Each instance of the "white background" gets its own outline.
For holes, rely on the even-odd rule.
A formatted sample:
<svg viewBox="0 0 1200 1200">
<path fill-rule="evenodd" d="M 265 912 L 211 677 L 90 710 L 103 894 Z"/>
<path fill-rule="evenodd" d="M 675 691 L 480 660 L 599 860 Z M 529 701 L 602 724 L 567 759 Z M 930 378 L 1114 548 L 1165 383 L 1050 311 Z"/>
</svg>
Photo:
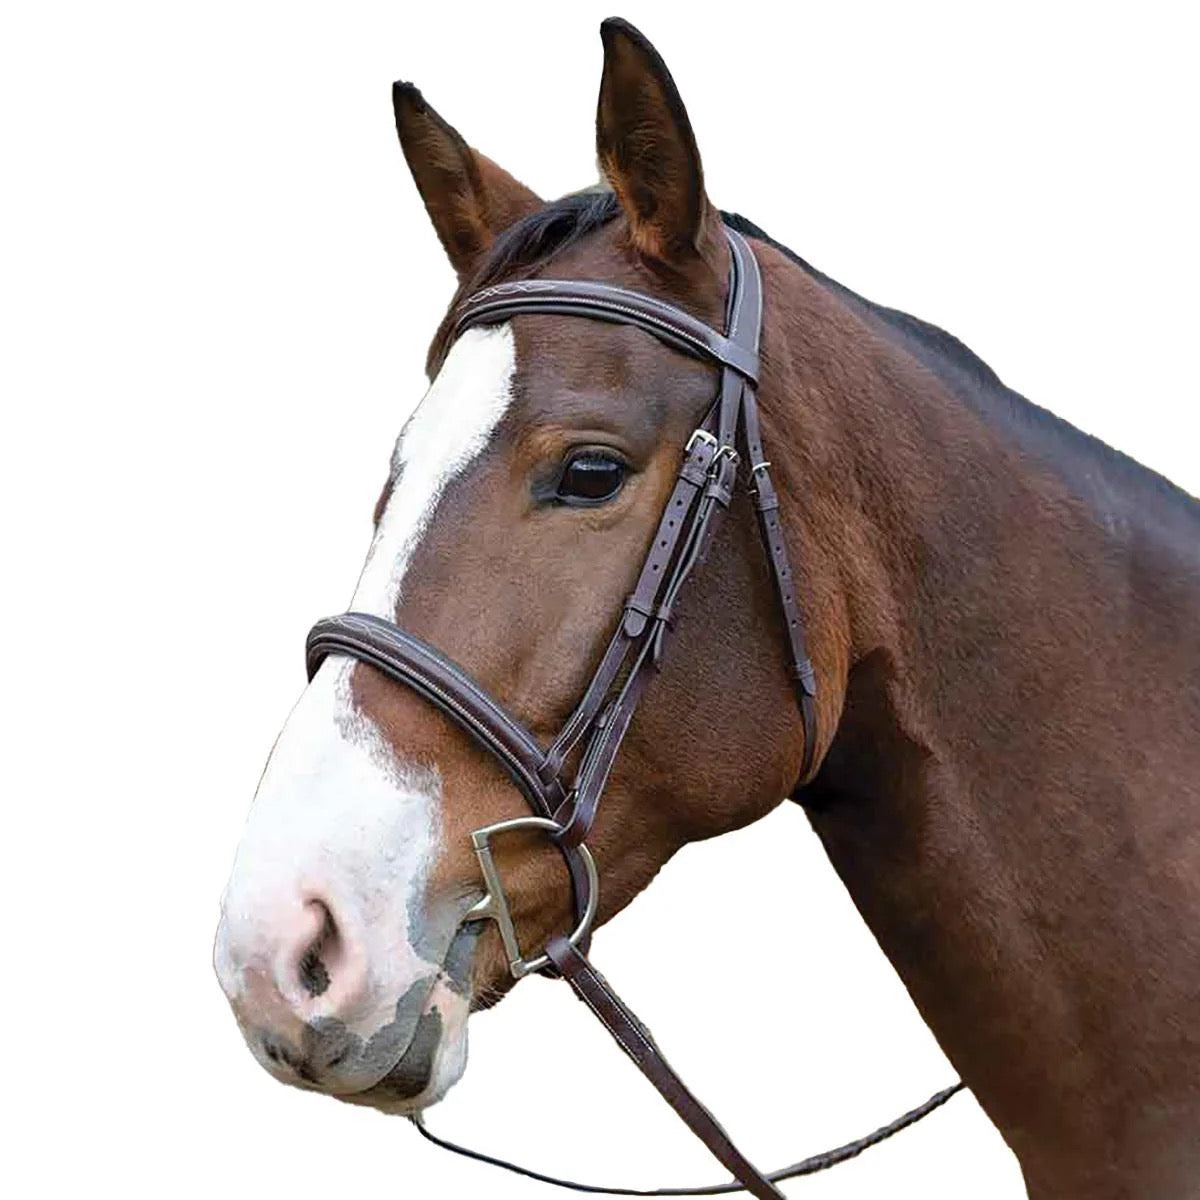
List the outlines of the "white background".
<svg viewBox="0 0 1200 1200">
<path fill-rule="evenodd" d="M 208 3 L 10 4 L 0 26 L 0 373 L 4 595 L 3 787 L 5 1191 L 10 1195 L 245 1196 L 529 1196 L 553 1193 L 437 1154 L 401 1122 L 280 1087 L 243 1048 L 208 964 L 219 896 L 263 758 L 302 682 L 302 639 L 310 620 L 345 605 L 367 544 L 371 511 L 394 435 L 422 389 L 423 352 L 453 283 L 394 142 L 389 84 L 411 78 L 466 136 L 548 197 L 594 179 L 592 126 L 605 4 Z M 950 328 L 1018 389 L 1197 492 L 1196 79 L 1185 6 L 845 4 L 670 4 L 628 0 L 625 11 L 661 48 L 689 105 L 715 200 L 748 215 L 846 285 Z M 755 829 L 688 851 L 596 942 L 596 959 L 648 1021 L 684 1074 L 765 1167 L 792 1160 L 875 1127 L 954 1078 L 822 857 L 801 813 L 790 805 Z M 472 1066 L 431 1123 L 451 1135 L 587 1178 L 652 1184 L 721 1176 L 565 989 L 534 979 L 472 1026 Z M 792 1192 L 815 1197 L 1014 1197 L 1023 1194 L 1015 1163 L 970 1098 L 961 1098 L 914 1132 Z"/>
</svg>

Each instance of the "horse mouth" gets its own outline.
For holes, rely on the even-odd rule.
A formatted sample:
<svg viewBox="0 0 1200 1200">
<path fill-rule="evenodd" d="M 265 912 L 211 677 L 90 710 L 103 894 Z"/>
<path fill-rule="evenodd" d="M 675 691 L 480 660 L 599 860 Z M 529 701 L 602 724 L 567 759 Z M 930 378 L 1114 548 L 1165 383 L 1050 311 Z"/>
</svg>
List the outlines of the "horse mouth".
<svg viewBox="0 0 1200 1200">
<path fill-rule="evenodd" d="M 444 1014 L 436 1005 L 421 1013 L 411 1042 L 388 1072 L 374 1084 L 359 1091 L 335 1094 L 337 1099 L 354 1104 L 366 1106 L 394 1115 L 411 1115 L 437 1102 L 458 1080 L 465 1065 L 465 1024 L 467 1004 L 460 1000 L 461 1013 Z"/>
<path fill-rule="evenodd" d="M 434 1077 L 436 1062 L 443 1034 L 443 1020 L 437 1009 L 429 1009 L 420 1016 L 411 1042 L 394 1065 L 378 1082 L 364 1090 L 339 1097 L 352 1102 L 385 1107 L 411 1105 L 429 1089 Z"/>
<path fill-rule="evenodd" d="M 461 1075 L 465 1062 L 465 1039 L 466 1019 L 473 1006 L 468 977 L 478 931 L 478 926 L 465 925 L 460 928 L 424 1001 L 410 1040 L 393 1064 L 376 1082 L 361 1090 L 338 1094 L 337 1098 L 353 1103 L 374 1107 L 386 1112 L 407 1115 L 438 1101 Z"/>
</svg>

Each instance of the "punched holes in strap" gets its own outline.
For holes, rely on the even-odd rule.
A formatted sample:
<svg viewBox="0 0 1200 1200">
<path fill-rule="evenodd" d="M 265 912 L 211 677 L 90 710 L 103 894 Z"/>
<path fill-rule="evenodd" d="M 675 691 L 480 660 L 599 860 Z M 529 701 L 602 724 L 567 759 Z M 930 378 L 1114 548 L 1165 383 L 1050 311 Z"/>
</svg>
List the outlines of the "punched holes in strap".
<svg viewBox="0 0 1200 1200">
<path fill-rule="evenodd" d="M 583 697 L 540 763 L 538 775 L 545 785 L 558 780 L 566 758 L 581 737 L 591 731 L 593 743 L 606 723 L 613 704 L 605 700 L 626 659 L 646 632 L 649 623 L 667 619 L 658 597 L 665 585 L 667 570 L 681 538 L 693 520 L 696 500 L 707 483 L 710 465 L 716 452 L 716 440 L 706 427 L 713 419 L 713 411 L 689 439 L 675 485 L 662 514 L 633 592 L 628 596 L 620 622 Z"/>
<path fill-rule="evenodd" d="M 656 611 L 656 600 L 663 585 L 667 569 L 691 514 L 697 496 L 708 483 L 711 464 L 718 449 L 714 437 L 701 426 L 692 436 L 675 484 L 659 523 L 633 592 L 626 602 L 623 628 L 626 636 L 632 639 L 641 636 Z"/>
<path fill-rule="evenodd" d="M 815 679 L 811 662 L 806 653 L 803 630 L 795 599 L 793 579 L 778 514 L 777 501 L 773 506 L 758 509 L 760 526 L 771 560 L 778 598 L 780 603 L 791 654 L 793 678 L 807 696 L 815 696 Z"/>
</svg>

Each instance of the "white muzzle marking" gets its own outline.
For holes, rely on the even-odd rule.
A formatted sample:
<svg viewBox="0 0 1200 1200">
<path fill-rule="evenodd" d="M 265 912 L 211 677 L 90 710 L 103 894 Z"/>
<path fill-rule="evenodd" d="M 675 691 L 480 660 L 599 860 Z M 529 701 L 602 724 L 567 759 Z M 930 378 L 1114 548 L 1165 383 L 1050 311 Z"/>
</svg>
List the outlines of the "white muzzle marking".
<svg viewBox="0 0 1200 1200">
<path fill-rule="evenodd" d="M 442 785 L 436 765 L 408 762 L 355 703 L 351 686 L 354 662 L 337 657 L 325 661 L 293 710 L 267 762 L 225 892 L 214 957 L 217 974 L 252 1048 L 263 1065 L 286 1081 L 349 1095 L 377 1085 L 406 1053 L 424 1014 L 437 1012 L 441 1031 L 428 1086 L 418 1102 L 429 1103 L 456 1079 L 465 1061 L 465 1020 L 468 1001 L 444 974 L 443 962 L 462 913 L 436 910 L 424 893 L 440 848 Z M 437 378 L 400 435 L 393 461 L 394 484 L 350 607 L 394 620 L 410 562 L 446 488 L 487 446 L 510 403 L 516 351 L 510 326 L 468 330 L 453 346 Z"/>
</svg>

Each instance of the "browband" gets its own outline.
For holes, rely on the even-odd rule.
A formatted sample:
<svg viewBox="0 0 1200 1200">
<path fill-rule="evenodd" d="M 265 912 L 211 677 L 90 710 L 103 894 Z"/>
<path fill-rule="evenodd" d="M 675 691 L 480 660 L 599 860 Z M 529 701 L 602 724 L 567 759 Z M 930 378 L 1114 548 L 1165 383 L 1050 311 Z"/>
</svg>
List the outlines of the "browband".
<svg viewBox="0 0 1200 1200">
<path fill-rule="evenodd" d="M 497 323 L 516 315 L 534 313 L 579 316 L 638 326 L 670 345 L 700 359 L 713 361 L 736 372 L 753 384 L 757 384 L 759 365 L 757 347 L 743 345 L 716 331 L 695 317 L 656 298 L 612 285 L 572 280 L 535 279 L 502 283 L 479 290 L 460 304 L 453 320 L 446 348 L 471 325 Z"/>
</svg>

